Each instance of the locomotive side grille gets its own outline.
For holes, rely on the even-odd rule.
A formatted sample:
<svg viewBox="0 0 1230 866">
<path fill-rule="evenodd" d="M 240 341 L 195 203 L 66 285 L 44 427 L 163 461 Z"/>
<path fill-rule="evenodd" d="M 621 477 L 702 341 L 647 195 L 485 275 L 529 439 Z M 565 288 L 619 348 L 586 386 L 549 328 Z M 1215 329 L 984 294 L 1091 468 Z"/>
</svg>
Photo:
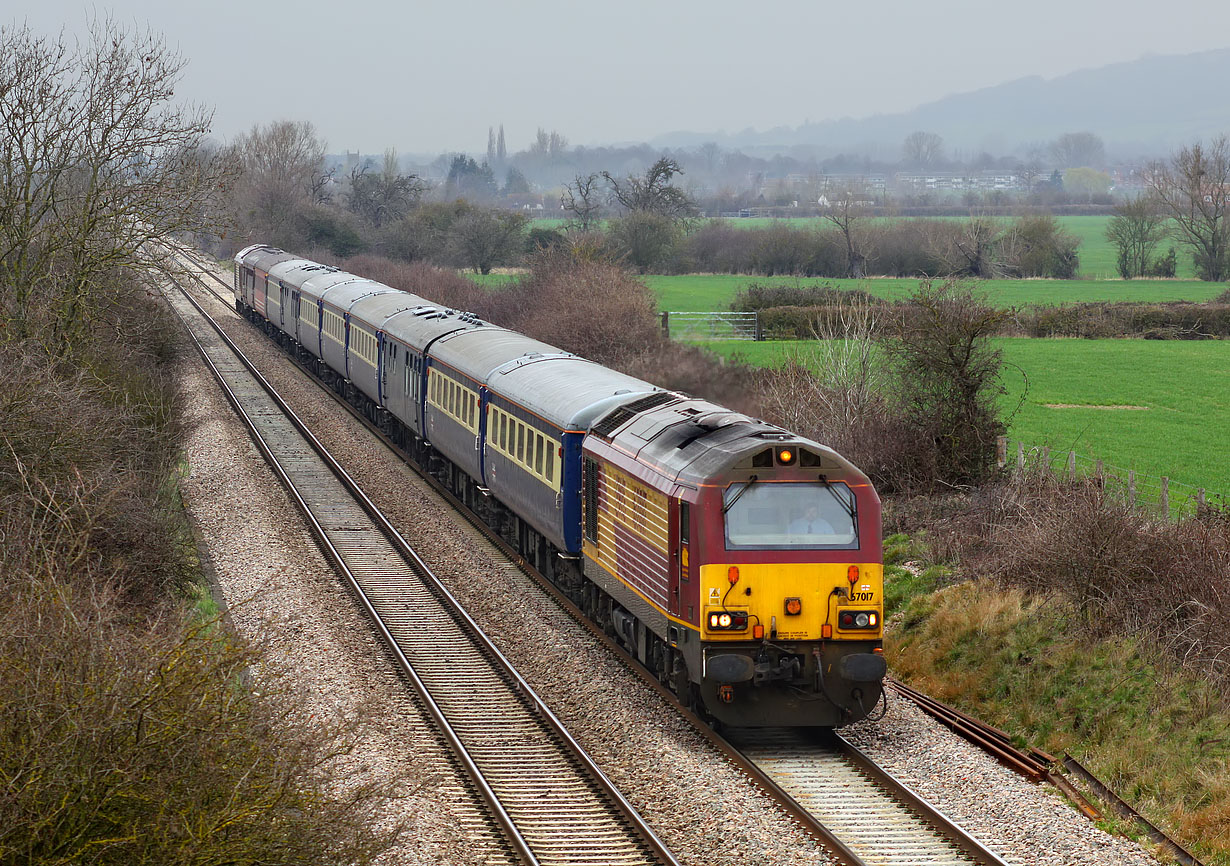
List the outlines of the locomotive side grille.
<svg viewBox="0 0 1230 866">
<path fill-rule="evenodd" d="M 590 432 L 606 440 L 610 441 L 615 430 L 637 414 L 662 405 L 676 399 L 676 395 L 669 392 L 659 391 L 618 407 L 593 425 Z"/>
<path fill-rule="evenodd" d="M 598 468 L 595 459 L 586 458 L 584 468 L 584 533 L 587 540 L 598 543 L 598 516 L 597 512 L 598 502 Z"/>
</svg>

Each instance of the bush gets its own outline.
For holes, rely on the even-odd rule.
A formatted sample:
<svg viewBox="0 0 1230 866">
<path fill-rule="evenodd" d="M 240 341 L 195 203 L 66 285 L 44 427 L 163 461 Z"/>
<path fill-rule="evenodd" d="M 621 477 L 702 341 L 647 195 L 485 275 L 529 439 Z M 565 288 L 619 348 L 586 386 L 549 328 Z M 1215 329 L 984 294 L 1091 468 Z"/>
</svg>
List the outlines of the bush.
<svg viewBox="0 0 1230 866">
<path fill-rule="evenodd" d="M 10 385 L 0 397 L 0 679 L 0 775 L 7 783 L 0 805 L 0 862 L 142 864 L 221 862 L 368 863 L 393 841 L 393 834 L 372 831 L 367 808 L 386 793 L 362 785 L 341 798 L 332 795 L 331 760 L 350 746 L 345 731 L 310 720 L 259 651 L 226 638 L 218 623 L 184 620 L 185 600 L 197 593 L 189 536 L 177 507 L 174 483 L 179 444 L 172 361 L 177 331 L 167 311 L 146 299 L 137 273 L 115 288 L 107 316 L 88 341 L 75 344 L 71 364 L 51 358 L 40 341 L 0 344 L 0 359 Z M 263 696 L 245 684 L 252 668 L 261 669 Z"/>
<path fill-rule="evenodd" d="M 1002 244 L 1002 258 L 1006 267 L 1013 273 L 1021 277 L 1043 277 L 1061 279 L 1069 279 L 1075 277 L 1079 264 L 1077 252 L 1080 242 L 1079 238 L 1063 230 L 1055 217 L 1049 214 L 1036 214 L 1018 217 L 1009 229 Z"/>
<path fill-rule="evenodd" d="M 1093 477 L 1069 483 L 1046 474 L 1033 474 L 987 488 L 967 502 L 967 510 L 932 531 L 960 541 L 953 552 L 963 574 L 993 575 L 1002 584 L 1041 595 L 1058 594 L 1074 603 L 1085 625 L 1096 634 L 1134 634 L 1166 649 L 1177 660 L 1230 685 L 1230 640 L 1223 625 L 1230 619 L 1230 595 L 1220 590 L 1230 564 L 1230 519 L 1224 511 L 1209 509 L 1200 515 L 1172 523 L 1124 500 Z"/>
<path fill-rule="evenodd" d="M 927 448 L 921 451 L 914 469 L 915 485 L 977 485 L 989 479 L 996 472 L 995 440 L 1006 431 L 995 400 L 1002 390 L 998 380 L 1001 356 L 989 341 L 998 331 L 1006 314 L 991 308 L 968 286 L 950 280 L 939 285 L 926 281 L 908 299 L 903 316 L 885 347 L 895 372 L 893 397 L 899 411 Z"/>
<path fill-rule="evenodd" d="M 607 231 L 612 247 L 623 262 L 641 273 L 650 273 L 660 270 L 662 265 L 675 254 L 675 246 L 682 236 L 680 227 L 676 221 L 665 215 L 643 211 L 635 211 L 609 222 Z"/>
<path fill-rule="evenodd" d="M 36 863 L 157 864 L 294 862 L 347 864 L 369 862 L 395 840 L 395 834 L 368 830 L 368 809 L 378 791 L 361 786 L 342 798 L 327 794 L 329 763 L 348 743 L 336 725 L 322 725 L 297 706 L 260 653 L 222 637 L 209 622 L 184 627 L 172 617 L 133 616 L 111 586 L 81 578 L 60 558 L 37 562 L 41 575 L 8 575 L 0 592 L 0 771 L 9 782 L 0 804 L 0 861 Z M 253 666 L 262 668 L 261 697 L 242 684 Z"/>
<path fill-rule="evenodd" d="M 777 307 L 809 307 L 861 302 L 879 303 L 878 299 L 867 292 L 855 289 L 844 290 L 827 283 L 809 285 L 797 282 L 792 286 L 765 284 L 753 282 L 737 293 L 730 306 L 731 311 L 750 312 Z"/>
</svg>

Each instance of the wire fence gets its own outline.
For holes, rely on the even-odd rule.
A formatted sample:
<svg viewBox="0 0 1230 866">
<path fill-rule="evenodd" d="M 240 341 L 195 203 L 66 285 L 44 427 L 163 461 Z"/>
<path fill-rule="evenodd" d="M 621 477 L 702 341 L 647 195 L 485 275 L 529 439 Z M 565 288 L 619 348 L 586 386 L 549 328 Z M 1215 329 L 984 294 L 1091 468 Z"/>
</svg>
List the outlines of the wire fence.
<svg viewBox="0 0 1230 866">
<path fill-rule="evenodd" d="M 1070 451 L 1054 451 L 1044 446 L 1033 446 L 1021 441 L 999 436 L 997 447 L 998 466 L 1020 473 L 1042 470 L 1056 477 L 1069 479 L 1096 478 L 1107 491 L 1117 494 L 1125 501 L 1153 511 L 1174 520 L 1195 515 L 1210 507 L 1224 509 L 1228 506 L 1225 497 L 1219 493 L 1210 497 L 1204 489 L 1173 481 L 1167 476 L 1154 476 L 1116 466 Z"/>
</svg>

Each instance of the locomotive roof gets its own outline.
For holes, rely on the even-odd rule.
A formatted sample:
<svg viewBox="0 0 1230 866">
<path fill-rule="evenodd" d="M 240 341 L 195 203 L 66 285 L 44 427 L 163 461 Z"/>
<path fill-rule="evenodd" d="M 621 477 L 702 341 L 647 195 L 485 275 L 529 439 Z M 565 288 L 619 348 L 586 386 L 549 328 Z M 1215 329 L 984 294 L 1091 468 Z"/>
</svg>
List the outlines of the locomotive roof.
<svg viewBox="0 0 1230 866">
<path fill-rule="evenodd" d="M 761 451 L 786 444 L 804 447 L 820 459 L 817 473 L 863 481 L 864 476 L 854 465 L 827 446 L 767 423 L 703 400 L 676 395 L 677 399 L 633 415 L 617 409 L 601 420 L 595 429 L 609 430 L 603 437 L 616 449 L 654 467 L 667 478 L 691 485 L 697 485 L 727 473 Z M 615 413 L 625 413 L 628 417 L 615 427 L 609 421 L 620 419 Z"/>
<path fill-rule="evenodd" d="M 549 354 L 535 353 L 516 358 L 491 371 L 487 384 L 491 390 L 515 402 L 564 429 L 587 430 L 594 419 L 615 407 L 657 390 L 652 384 L 604 367 L 586 359 L 557 351 Z"/>
</svg>

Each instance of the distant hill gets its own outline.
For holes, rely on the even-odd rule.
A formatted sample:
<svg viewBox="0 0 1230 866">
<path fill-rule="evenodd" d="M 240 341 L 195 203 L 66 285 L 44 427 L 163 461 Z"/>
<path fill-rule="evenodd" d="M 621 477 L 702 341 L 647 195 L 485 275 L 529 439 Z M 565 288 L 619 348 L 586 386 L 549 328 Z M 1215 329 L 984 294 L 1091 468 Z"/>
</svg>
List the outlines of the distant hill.
<svg viewBox="0 0 1230 866">
<path fill-rule="evenodd" d="M 780 127 L 764 132 L 749 130 L 731 135 L 679 132 L 660 136 L 652 143 L 658 146 L 686 147 L 712 140 L 725 147 L 757 151 L 811 151 L 820 156 L 853 151 L 891 160 L 898 158 L 903 138 L 917 129 L 941 134 L 947 148 L 1007 154 L 1036 142 L 1046 142 L 1065 132 L 1092 131 L 1105 139 L 1109 155 L 1129 158 L 1163 152 L 1198 138 L 1230 131 L 1230 103 L 1226 90 L 1230 77 L 1230 48 L 1187 55 L 1154 56 L 1076 72 L 1048 80 L 1037 75 L 966 93 L 951 95 L 903 113 L 817 122 L 793 128 Z"/>
</svg>

